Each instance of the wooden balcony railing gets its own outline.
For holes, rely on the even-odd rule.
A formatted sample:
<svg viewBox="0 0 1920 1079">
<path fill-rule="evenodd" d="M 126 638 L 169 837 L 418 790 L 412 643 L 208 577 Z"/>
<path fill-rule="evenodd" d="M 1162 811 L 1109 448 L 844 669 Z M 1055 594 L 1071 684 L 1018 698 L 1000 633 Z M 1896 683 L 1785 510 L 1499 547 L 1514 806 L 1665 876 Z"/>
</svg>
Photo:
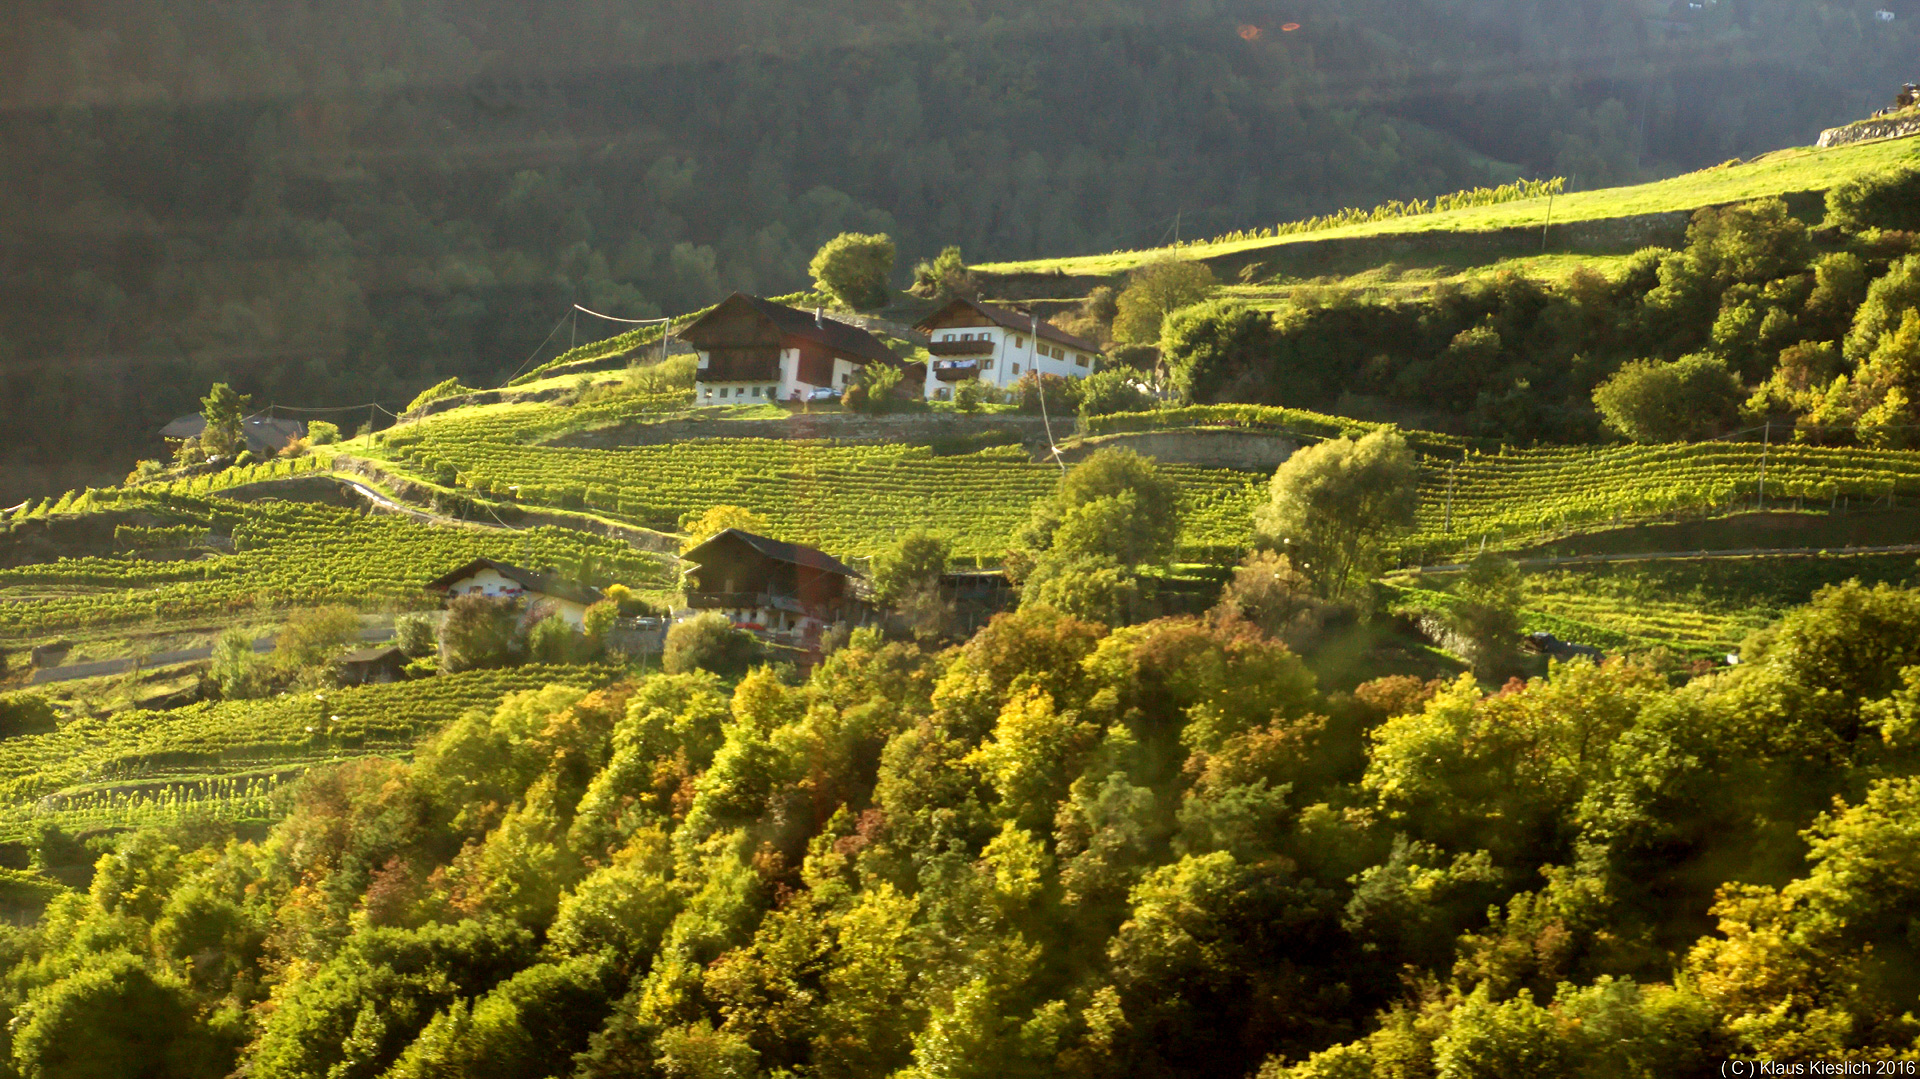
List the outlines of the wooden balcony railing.
<svg viewBox="0 0 1920 1079">
<path fill-rule="evenodd" d="M 995 342 L 988 339 L 977 339 L 973 340 L 934 341 L 929 344 L 928 351 L 935 356 L 974 356 L 991 354 L 995 348 Z"/>
</svg>

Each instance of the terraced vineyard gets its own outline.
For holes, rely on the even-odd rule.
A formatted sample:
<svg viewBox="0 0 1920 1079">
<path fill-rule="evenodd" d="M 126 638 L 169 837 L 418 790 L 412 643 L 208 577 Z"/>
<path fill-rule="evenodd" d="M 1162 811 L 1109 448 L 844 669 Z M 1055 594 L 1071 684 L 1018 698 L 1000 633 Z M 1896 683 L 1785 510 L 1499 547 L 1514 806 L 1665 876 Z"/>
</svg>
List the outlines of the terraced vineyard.
<svg viewBox="0 0 1920 1079">
<path fill-rule="evenodd" d="M 536 444 L 553 433 L 669 407 L 671 402 L 629 402 L 586 415 L 539 405 L 455 411 L 388 436 L 386 462 L 406 474 L 496 499 L 590 511 L 652 528 L 673 529 L 682 514 L 726 502 L 765 513 L 778 535 L 850 556 L 870 554 L 915 523 L 950 532 L 960 555 L 993 559 L 1034 501 L 1050 490 L 1058 471 L 1011 447 L 945 457 L 922 445 L 848 445 L 823 441 L 714 438 L 607 450 Z M 1457 437 L 1410 431 L 1423 462 L 1417 527 L 1400 552 L 1407 562 L 1440 559 L 1482 539 L 1498 544 L 1667 515 L 1720 513 L 1755 502 L 1764 455 L 1768 498 L 1818 504 L 1920 495 L 1920 452 L 1726 442 L 1681 445 L 1573 447 L 1479 452 Z M 1251 540 L 1251 510 L 1264 496 L 1265 475 L 1186 465 L 1167 465 L 1186 493 L 1185 558 L 1217 557 Z M 1291 410 L 1250 406 L 1204 406 L 1101 418 L 1089 425 L 1092 434 L 1223 426 L 1316 438 L 1363 431 L 1373 425 Z"/>
<path fill-rule="evenodd" d="M 241 503 L 218 499 L 143 492 L 96 492 L 97 505 L 144 510 L 161 519 L 233 541 L 230 553 L 208 550 L 191 559 L 157 560 L 136 554 L 84 557 L 0 570 L 0 638 L 28 638 L 84 627 L 231 615 L 242 611 L 343 603 L 362 607 L 419 604 L 424 583 L 474 557 L 490 557 L 535 567 L 573 568 L 590 555 L 603 573 L 637 588 L 670 588 L 673 574 L 667 561 L 619 541 L 545 526 L 512 532 L 434 527 L 395 517 L 373 516 L 321 505 L 279 502 Z"/>
<path fill-rule="evenodd" d="M 1001 447 L 967 455 L 941 456 L 923 445 L 842 445 L 818 440 L 712 439 L 616 449 L 585 449 L 524 444 L 524 428 L 428 422 L 404 439 L 389 439 L 396 450 L 389 463 L 424 479 L 453 479 L 456 485 L 483 495 L 534 504 L 587 510 L 652 528 L 673 529 L 682 515 L 718 504 L 738 504 L 766 515 L 777 537 L 815 545 L 841 556 L 868 555 L 888 545 L 901 530 L 919 523 L 951 534 L 960 556 L 996 558 L 1035 501 L 1050 493 L 1060 473 L 1055 466 L 1034 463 L 1019 448 Z M 1266 477 L 1231 470 L 1166 465 L 1185 491 L 1183 545 L 1190 556 L 1210 555 L 1251 541 L 1251 510 Z"/>
<path fill-rule="evenodd" d="M 1479 542 L 1521 539 L 1668 514 L 1703 514 L 1753 504 L 1759 491 L 1763 453 L 1768 500 L 1796 499 L 1821 507 L 1839 500 L 1867 501 L 1920 495 L 1920 452 L 1723 443 L 1561 448 L 1470 455 L 1456 462 L 1428 457 L 1422 472 L 1417 534 L 1408 551 L 1417 558 Z"/>
<path fill-rule="evenodd" d="M 513 669 L 472 671 L 409 682 L 326 691 L 322 700 L 304 693 L 263 700 L 205 703 L 169 711 L 131 711 L 72 721 L 56 732 L 11 738 L 0 742 L 0 841 L 24 838 L 41 820 L 54 820 L 68 829 L 160 823 L 193 814 L 236 820 L 269 818 L 274 813 L 275 793 L 282 784 L 312 764 L 355 757 L 408 752 L 418 737 L 436 730 L 473 707 L 490 707 L 508 694 L 556 683 L 594 689 L 621 676 L 617 668 L 533 665 Z"/>
</svg>

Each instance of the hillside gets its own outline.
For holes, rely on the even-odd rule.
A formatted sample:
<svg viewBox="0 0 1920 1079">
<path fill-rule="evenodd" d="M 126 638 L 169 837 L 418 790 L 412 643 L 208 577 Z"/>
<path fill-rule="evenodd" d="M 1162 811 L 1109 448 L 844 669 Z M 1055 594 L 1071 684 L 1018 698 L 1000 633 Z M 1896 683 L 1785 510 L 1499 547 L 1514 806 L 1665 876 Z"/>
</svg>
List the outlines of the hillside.
<svg viewBox="0 0 1920 1079">
<path fill-rule="evenodd" d="M 1295 247 L 1339 248 L 1343 260 L 1381 263 L 1415 250 L 1483 257 L 1503 255 L 1502 246 L 1524 250 L 1523 238 L 1510 233 L 1527 229 L 1537 250 L 1621 251 L 1684 234 L 1684 216 L 1675 224 L 1672 215 L 1771 196 L 1818 195 L 1845 181 L 1914 160 L 1920 150 L 1912 139 L 1890 139 L 1829 148 L 1795 147 L 1650 183 L 1572 192 L 1553 198 L 1549 222 L 1548 199 L 1537 197 L 1488 206 L 1443 211 L 1276 237 L 1192 242 L 1180 246 L 1020 261 L 979 263 L 971 268 L 993 279 L 1029 276 L 1114 277 L 1156 259 L 1174 258 L 1203 260 L 1229 270 L 1270 261 L 1284 266 Z"/>
</svg>

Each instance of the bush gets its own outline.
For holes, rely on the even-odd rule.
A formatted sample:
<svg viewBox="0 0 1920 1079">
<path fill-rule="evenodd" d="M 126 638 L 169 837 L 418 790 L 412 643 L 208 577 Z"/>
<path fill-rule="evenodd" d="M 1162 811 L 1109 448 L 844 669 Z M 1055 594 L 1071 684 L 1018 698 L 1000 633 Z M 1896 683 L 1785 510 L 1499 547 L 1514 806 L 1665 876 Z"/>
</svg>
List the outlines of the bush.
<svg viewBox="0 0 1920 1079">
<path fill-rule="evenodd" d="M 1272 318 L 1237 301 L 1214 300 L 1181 309 L 1166 320 L 1159 344 L 1170 368 L 1172 387 L 1183 402 L 1202 403 L 1223 399 L 1226 390 L 1244 376 L 1270 366 L 1279 340 Z M 1318 387 L 1285 385 L 1273 388 L 1267 397 L 1293 403 Z"/>
<path fill-rule="evenodd" d="M 725 676 L 743 675 L 759 653 L 759 646 L 752 636 L 734 626 L 726 616 L 717 612 L 706 612 L 676 624 L 669 629 L 664 646 L 663 667 L 667 673 L 676 674 L 705 670 Z"/>
<path fill-rule="evenodd" d="M 307 442 L 312 445 L 328 445 L 337 443 L 340 439 L 340 429 L 336 424 L 325 421 L 314 421 L 308 424 Z"/>
<path fill-rule="evenodd" d="M 278 635 L 273 654 L 274 665 L 289 673 L 321 667 L 334 661 L 346 646 L 358 640 L 359 618 L 354 610 L 344 606 L 332 605 L 296 612 L 290 616 Z"/>
<path fill-rule="evenodd" d="M 1050 416 L 1071 416 L 1078 410 L 1081 397 L 1081 381 L 1060 376 L 1029 371 L 1009 388 L 1009 395 L 1022 413 L 1041 414 L 1043 391 L 1045 411 Z"/>
<path fill-rule="evenodd" d="M 1852 179 L 1829 190 L 1826 197 L 1827 218 L 1824 224 L 1853 232 L 1861 232 L 1871 228 L 1905 231 L 1920 231 L 1920 168 L 1907 166 Z"/>
<path fill-rule="evenodd" d="M 822 246 L 813 259 L 809 268 L 820 289 L 830 293 L 853 310 L 868 310 L 884 306 L 888 299 L 887 280 L 894 267 L 895 251 L 893 241 L 885 234 L 842 233 Z"/>
<path fill-rule="evenodd" d="M 1089 417 L 1125 412 L 1149 411 L 1155 407 L 1156 400 L 1137 384 L 1138 373 L 1130 369 L 1110 368 L 1096 372 L 1080 383 L 1080 413 Z"/>
<path fill-rule="evenodd" d="M 942 249 L 936 258 L 919 262 L 914 269 L 915 282 L 910 290 L 914 295 L 942 301 L 957 297 L 975 298 L 978 294 L 978 285 L 967 269 L 960 246 L 949 246 Z"/>
<path fill-rule="evenodd" d="M 1594 389 L 1592 399 L 1610 429 L 1635 442 L 1646 443 L 1689 441 L 1715 436 L 1732 425 L 1743 397 L 1741 384 L 1722 358 L 1696 353 L 1668 364 L 1651 359 L 1630 362 Z"/>
<path fill-rule="evenodd" d="M 432 617 L 424 613 L 414 613 L 400 616 L 395 622 L 395 641 L 404 654 L 411 658 L 420 658 L 434 653 L 438 646 L 436 630 Z"/>
<path fill-rule="evenodd" d="M 449 601 L 440 634 L 441 667 L 450 672 L 509 665 L 514 659 L 513 639 L 518 607 L 514 601 L 504 598 L 489 597 L 475 593 L 457 597 Z"/>
<path fill-rule="evenodd" d="M 261 660 L 255 651 L 252 636 L 244 629 L 233 627 L 223 632 L 213 649 L 209 674 L 222 698 L 229 700 L 249 699 L 265 695 L 268 679 L 263 676 Z"/>
<path fill-rule="evenodd" d="M 0 738 L 11 738 L 19 735 L 49 732 L 56 729 L 58 716 L 51 703 L 46 698 L 33 694 L 16 693 L 0 695 Z"/>
<path fill-rule="evenodd" d="M 550 665 L 558 665 L 570 662 L 574 657 L 574 630 L 566 619 L 557 612 L 537 622 L 528 632 L 527 649 L 528 657 L 531 662 Z"/>
</svg>

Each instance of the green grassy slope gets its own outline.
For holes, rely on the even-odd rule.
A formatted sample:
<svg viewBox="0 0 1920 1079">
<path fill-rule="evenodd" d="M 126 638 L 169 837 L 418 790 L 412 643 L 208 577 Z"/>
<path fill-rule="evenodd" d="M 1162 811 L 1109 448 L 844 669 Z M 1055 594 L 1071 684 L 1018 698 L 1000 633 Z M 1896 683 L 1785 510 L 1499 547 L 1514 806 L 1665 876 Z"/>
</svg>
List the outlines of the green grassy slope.
<svg viewBox="0 0 1920 1079">
<path fill-rule="evenodd" d="M 1552 199 L 1552 220 L 1561 224 L 1684 210 L 1774 195 L 1825 190 L 1858 175 L 1876 171 L 1920 155 L 1920 140 L 1908 139 L 1855 144 L 1831 149 L 1799 148 L 1781 150 L 1741 164 L 1715 167 L 1647 184 L 1579 192 Z M 993 274 L 1056 273 L 1071 275 L 1110 275 L 1125 272 L 1146 261 L 1170 255 L 1198 259 L 1254 253 L 1295 244 L 1337 239 L 1445 232 L 1475 233 L 1519 226 L 1541 226 L 1546 220 L 1548 200 L 1543 198 L 1388 220 L 1281 237 L 1218 243 L 1192 243 L 1178 247 L 1026 261 L 982 264 L 973 268 Z"/>
</svg>

